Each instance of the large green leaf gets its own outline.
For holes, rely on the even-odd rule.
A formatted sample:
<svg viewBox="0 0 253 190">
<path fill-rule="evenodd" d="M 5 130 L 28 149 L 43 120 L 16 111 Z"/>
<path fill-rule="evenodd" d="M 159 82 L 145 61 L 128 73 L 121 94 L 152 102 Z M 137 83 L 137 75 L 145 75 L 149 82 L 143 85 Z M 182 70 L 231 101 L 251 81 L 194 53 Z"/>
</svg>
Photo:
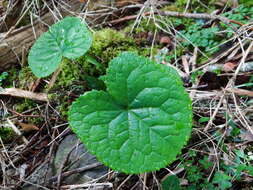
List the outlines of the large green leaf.
<svg viewBox="0 0 253 190">
<path fill-rule="evenodd" d="M 120 55 L 109 63 L 109 67 L 105 80 L 108 92 L 94 90 L 86 93 L 78 98 L 72 105 L 69 114 L 69 122 L 72 129 L 86 145 L 91 152 L 96 155 L 99 160 L 113 169 L 127 173 L 140 173 L 157 170 L 172 162 L 180 152 L 182 148 L 186 143 L 191 133 L 192 119 L 191 102 L 188 95 L 185 91 L 180 78 L 175 70 L 164 65 L 157 64 L 145 58 L 129 52 L 125 52 Z"/>
<path fill-rule="evenodd" d="M 29 65 L 33 73 L 38 77 L 45 77 L 49 75 L 55 71 L 58 67 L 63 57 L 69 58 L 70 59 L 74 59 L 83 55 L 90 48 L 92 41 L 91 35 L 86 25 L 82 23 L 80 19 L 76 17 L 65 17 L 64 19 L 51 26 L 48 31 L 41 35 L 36 41 L 32 47 L 29 53 L 28 60 Z"/>
</svg>

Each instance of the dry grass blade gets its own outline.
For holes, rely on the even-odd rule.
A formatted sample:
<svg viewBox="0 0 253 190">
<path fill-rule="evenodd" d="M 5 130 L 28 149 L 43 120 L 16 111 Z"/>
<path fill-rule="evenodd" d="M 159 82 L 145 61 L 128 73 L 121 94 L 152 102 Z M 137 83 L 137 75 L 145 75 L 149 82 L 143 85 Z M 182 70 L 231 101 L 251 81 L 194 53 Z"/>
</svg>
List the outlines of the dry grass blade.
<svg viewBox="0 0 253 190">
<path fill-rule="evenodd" d="M 109 183 L 96 183 L 88 184 L 90 183 L 86 184 L 81 184 L 69 185 L 65 185 L 60 188 L 68 190 L 75 189 L 85 188 L 92 189 L 102 189 L 109 188 L 113 188 L 113 184 L 108 182 Z"/>
<path fill-rule="evenodd" d="M 204 129 L 205 132 L 208 131 L 208 130 L 212 124 L 212 123 L 222 104 L 223 100 L 225 97 L 225 92 L 234 85 L 235 80 L 240 70 L 240 69 L 245 62 L 246 58 L 250 52 L 253 46 L 253 41 L 252 41 L 244 54 L 233 76 L 229 81 L 224 90 L 224 92 L 222 96 L 221 95 L 220 100 L 217 106 L 208 123 Z M 253 131 L 251 128 L 248 128 L 252 133 Z"/>
<path fill-rule="evenodd" d="M 227 91 L 233 93 L 238 94 L 236 95 L 241 95 L 246 96 L 253 97 L 253 91 L 246 90 L 244 89 L 232 88 L 228 88 Z"/>
</svg>

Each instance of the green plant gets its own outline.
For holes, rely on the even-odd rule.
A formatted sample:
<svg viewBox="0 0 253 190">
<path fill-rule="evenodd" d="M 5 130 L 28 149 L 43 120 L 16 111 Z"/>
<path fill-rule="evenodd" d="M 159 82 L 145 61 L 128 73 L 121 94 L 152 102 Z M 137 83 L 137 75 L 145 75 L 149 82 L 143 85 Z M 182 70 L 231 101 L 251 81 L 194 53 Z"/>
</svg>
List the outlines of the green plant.
<svg viewBox="0 0 253 190">
<path fill-rule="evenodd" d="M 181 31 L 179 37 L 183 40 L 183 45 L 190 49 L 194 46 L 197 46 L 201 50 L 208 55 L 212 55 L 218 51 L 222 43 L 229 39 L 234 33 L 235 28 L 241 27 L 240 25 L 232 23 L 228 25 L 227 23 L 220 22 L 220 24 L 216 26 L 208 27 L 207 29 L 206 21 L 198 19 L 192 22 L 195 23 L 188 24 L 181 22 L 185 25 L 185 29 Z M 253 21 L 253 7 L 248 6 L 244 5 L 241 5 L 236 8 L 230 11 L 223 13 L 222 16 L 229 18 L 227 19 L 235 20 L 243 24 L 247 24 Z M 188 1 L 180 0 L 182 3 L 186 3 Z M 174 22 L 175 25 L 180 22 L 176 21 L 178 22 Z"/>
<path fill-rule="evenodd" d="M 253 1 L 249 0 L 239 0 L 239 3 L 247 6 L 253 6 Z"/>
<path fill-rule="evenodd" d="M 253 7 L 249 6 L 241 5 L 231 11 L 225 13 L 222 15 L 232 20 L 236 20 L 244 24 L 249 23 L 253 21 Z M 238 26 L 239 25 L 233 24 L 234 26 Z"/>
<path fill-rule="evenodd" d="M 4 85 L 1 83 L 7 78 L 8 74 L 7 72 L 4 72 L 0 74 L 0 86 Z"/>
<path fill-rule="evenodd" d="M 44 77 L 48 76 L 56 70 L 59 66 L 61 62 L 63 57 L 70 59 L 74 59 L 79 57 L 83 55 L 90 48 L 92 41 L 91 35 L 85 24 L 81 22 L 80 18 L 74 17 L 67 17 L 51 26 L 48 31 L 41 35 L 36 41 L 32 47 L 29 53 L 28 60 L 29 66 L 34 74 L 38 77 Z"/>
<path fill-rule="evenodd" d="M 164 65 L 157 64 L 145 58 L 129 52 L 124 52 L 110 62 L 107 74 L 104 78 L 107 88 L 107 92 L 94 90 L 86 93 L 80 97 L 73 103 L 69 113 L 69 123 L 73 130 L 86 145 L 91 152 L 96 155 L 99 160 L 113 169 L 127 173 L 141 173 L 160 169 L 175 160 L 176 156 L 181 150 L 190 136 L 192 121 L 191 102 L 182 85 L 182 81 L 175 70 Z"/>
<path fill-rule="evenodd" d="M 241 5 L 231 11 L 223 13 L 222 16 L 226 17 L 232 20 L 235 20 L 243 24 L 247 24 L 252 22 L 253 20 L 253 7 L 249 5 L 245 4 L 243 5 Z M 222 23 L 221 22 L 221 26 L 225 28 L 226 30 L 227 37 L 231 37 L 235 32 L 235 28 L 237 28 L 241 26 L 237 24 L 226 25 L 228 24 Z M 252 4 L 252 0 L 250 3 Z M 234 27 L 231 27 L 232 26 Z"/>
<path fill-rule="evenodd" d="M 190 26 L 185 30 L 184 29 L 181 33 L 184 39 L 183 45 L 190 47 L 193 45 L 198 47 L 206 53 L 210 53 L 211 54 L 219 50 L 219 48 L 217 47 L 219 43 L 217 34 L 215 34 L 219 31 L 219 27 L 203 28 L 202 29 L 203 23 L 197 22 L 197 23 Z"/>
<path fill-rule="evenodd" d="M 232 185 L 231 181 L 230 183 L 231 177 L 226 174 L 222 172 L 216 172 L 215 174 L 212 182 L 215 184 L 218 184 L 220 190 L 224 190 L 230 188 Z"/>
<path fill-rule="evenodd" d="M 15 136 L 15 133 L 10 127 L 0 126 L 0 138 L 1 138 L 3 142 L 7 142 L 12 141 Z"/>
<path fill-rule="evenodd" d="M 190 11 L 197 12 L 211 12 L 215 9 L 214 4 L 214 2 L 217 0 L 190 0 L 192 1 L 184 0 L 176 0 L 175 3 L 176 7 L 181 7 L 185 9 L 186 8 L 188 3 L 189 3 L 188 11 L 190 8 Z"/>
<path fill-rule="evenodd" d="M 193 150 L 189 150 L 188 152 L 188 156 L 183 158 L 179 157 L 182 163 L 181 167 L 183 167 L 184 168 L 186 173 L 185 172 L 184 179 L 188 180 L 189 185 L 186 187 L 182 187 L 183 190 L 212 190 L 216 189 L 214 185 L 209 181 L 208 180 L 209 170 L 213 167 L 213 163 L 209 161 L 207 156 L 203 156 Z"/>
<path fill-rule="evenodd" d="M 114 169 L 120 171 L 127 173 L 139 173 L 157 170 L 174 161 L 189 138 L 191 133 L 192 119 L 191 101 L 188 95 L 185 91 L 180 77 L 174 69 L 167 66 L 155 63 L 146 58 L 130 52 L 126 52 L 121 54 L 110 62 L 107 71 L 107 75 L 102 77 L 107 87 L 107 92 L 95 90 L 86 93 L 78 98 L 72 105 L 68 114 L 68 118 L 71 128 L 86 145 L 90 152 L 96 155 L 99 160 Z M 81 25 L 80 20 L 72 17 L 68 17 L 52 26 L 46 34 L 39 38 L 31 50 L 29 57 L 29 64 L 35 75 L 40 77 L 49 75 L 56 69 L 63 56 L 69 58 L 76 58 L 83 54 L 89 48 L 91 40 L 88 34 L 81 34 L 87 32 L 85 25 Z M 39 58 L 39 53 L 46 56 Z M 79 38 L 81 43 L 76 43 Z"/>
<path fill-rule="evenodd" d="M 175 175 L 171 175 L 167 177 L 166 177 L 164 181 L 162 181 L 162 190 L 181 190 L 179 178 Z"/>
</svg>

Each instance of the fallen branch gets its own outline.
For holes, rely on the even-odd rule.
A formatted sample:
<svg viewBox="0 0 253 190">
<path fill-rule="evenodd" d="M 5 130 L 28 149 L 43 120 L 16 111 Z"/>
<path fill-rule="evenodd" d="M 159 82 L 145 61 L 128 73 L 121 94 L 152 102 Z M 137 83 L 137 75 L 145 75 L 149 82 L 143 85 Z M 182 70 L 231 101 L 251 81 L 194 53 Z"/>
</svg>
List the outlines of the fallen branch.
<svg viewBox="0 0 253 190">
<path fill-rule="evenodd" d="M 147 15 L 157 14 L 163 16 L 180 17 L 189 18 L 200 19 L 215 20 L 219 20 L 227 24 L 231 24 L 232 23 L 242 26 L 243 24 L 235 20 L 232 20 L 222 16 L 218 15 L 202 13 L 185 13 L 169 11 L 157 11 L 155 12 L 147 12 L 143 13 L 143 16 L 149 16 Z M 119 23 L 136 19 L 139 16 L 137 15 L 130 15 L 132 16 L 128 16 L 111 21 L 110 24 L 113 25 L 119 24 Z"/>
<path fill-rule="evenodd" d="M 35 100 L 46 102 L 48 102 L 48 98 L 46 93 L 36 93 L 29 91 L 24 90 L 15 88 L 6 88 L 4 89 L 0 89 L 0 95 L 7 95 L 17 97 L 25 98 Z"/>
<path fill-rule="evenodd" d="M 242 26 L 243 24 L 235 20 L 232 20 L 222 16 L 213 14 L 201 13 L 184 13 L 169 11 L 162 11 L 158 13 L 163 16 L 181 17 L 188 18 L 199 19 L 216 20 L 216 19 L 221 21 L 227 24 L 232 23 Z"/>
</svg>

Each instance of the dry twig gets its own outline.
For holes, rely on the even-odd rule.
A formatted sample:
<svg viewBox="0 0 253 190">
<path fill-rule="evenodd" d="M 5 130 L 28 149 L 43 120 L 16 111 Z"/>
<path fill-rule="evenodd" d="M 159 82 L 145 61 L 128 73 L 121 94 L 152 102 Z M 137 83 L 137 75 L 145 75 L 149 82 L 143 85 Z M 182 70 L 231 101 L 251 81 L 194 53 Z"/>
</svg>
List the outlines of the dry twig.
<svg viewBox="0 0 253 190">
<path fill-rule="evenodd" d="M 229 24 L 233 23 L 238 25 L 243 26 L 243 24 L 235 20 L 232 20 L 225 17 L 219 15 L 215 15 L 204 13 L 185 13 L 169 11 L 157 11 L 155 12 L 146 12 L 141 15 L 145 16 L 148 16 L 153 14 L 157 14 L 163 16 L 179 17 L 190 18 L 200 19 L 215 20 L 219 20 L 227 24 Z M 129 21 L 135 19 L 139 17 L 139 15 L 130 15 L 132 16 L 128 16 L 111 21 L 109 24 L 114 25 L 124 22 Z"/>
<path fill-rule="evenodd" d="M 225 94 L 228 88 L 229 90 L 232 86 L 233 88 L 234 82 L 239 72 L 242 65 L 244 64 L 247 57 L 253 46 L 253 41 L 252 41 L 244 54 L 233 76 L 229 81 L 224 90 L 224 92 L 222 96 L 221 95 L 220 100 L 217 106 L 208 123 L 204 129 L 205 132 L 208 131 L 208 130 L 212 124 L 212 123 L 220 108 L 222 104 L 224 97 L 225 99 Z M 250 130 L 252 133 L 253 134 L 252 130 L 253 129 L 249 128 L 249 132 Z"/>
<path fill-rule="evenodd" d="M 103 189 L 108 188 L 112 188 L 113 186 L 113 184 L 108 182 L 109 183 L 92 183 L 92 184 L 90 183 L 82 184 L 68 185 L 62 186 L 62 189 L 66 189 L 68 190 L 75 189 L 86 188 L 91 189 L 89 188 L 94 189 L 98 189 L 102 188 Z"/>
<path fill-rule="evenodd" d="M 253 91 L 246 90 L 244 89 L 232 88 L 228 88 L 227 91 L 233 93 L 237 94 L 238 95 L 243 95 L 251 97 L 253 97 Z"/>
<path fill-rule="evenodd" d="M 25 98 L 35 100 L 46 102 L 48 102 L 49 101 L 47 95 L 48 94 L 42 93 L 36 93 L 29 91 L 24 90 L 16 88 L 6 88 L 4 89 L 0 89 L 0 95 L 7 95 L 17 97 Z"/>
</svg>

